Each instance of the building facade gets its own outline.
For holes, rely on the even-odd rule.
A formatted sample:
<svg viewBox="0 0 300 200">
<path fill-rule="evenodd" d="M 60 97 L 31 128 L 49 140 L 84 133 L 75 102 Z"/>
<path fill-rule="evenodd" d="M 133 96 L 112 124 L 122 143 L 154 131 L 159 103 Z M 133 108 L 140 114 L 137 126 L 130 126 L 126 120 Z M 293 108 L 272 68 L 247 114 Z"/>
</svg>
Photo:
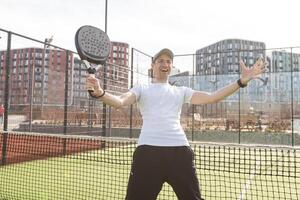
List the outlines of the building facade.
<svg viewBox="0 0 300 200">
<path fill-rule="evenodd" d="M 117 42 L 111 42 L 111 47 L 109 57 L 106 63 L 106 75 L 104 76 L 104 69 L 102 65 L 96 75 L 100 80 L 102 88 L 104 83 L 104 78 L 106 79 L 106 90 L 111 93 L 118 95 L 127 91 L 128 91 L 129 83 L 129 46 L 127 43 Z M 80 107 L 84 107 L 88 105 L 88 101 L 89 97 L 85 85 L 87 72 L 85 66 L 80 59 L 74 58 L 73 86 L 74 88 L 73 99 L 74 105 L 80 105 Z"/>
<path fill-rule="evenodd" d="M 112 41 L 111 44 L 111 48 L 109 57 L 107 61 L 107 87 L 106 85 L 107 90 L 108 90 L 114 94 L 118 94 L 129 91 L 128 90 L 129 84 L 129 44 L 121 42 Z M 103 77 L 101 76 L 102 71 L 100 71 L 100 77 Z"/>
<path fill-rule="evenodd" d="M 10 63 L 9 106 L 22 107 L 30 104 L 32 97 L 32 104 L 44 106 L 55 105 L 64 105 L 65 87 L 65 77 L 66 67 L 68 67 L 68 90 L 69 104 L 85 106 L 89 98 L 85 88 L 86 74 L 86 68 L 78 58 L 74 58 L 73 53 L 69 52 L 67 57 L 66 52 L 60 50 L 48 48 L 34 48 L 13 49 L 10 53 Z M 128 90 L 129 48 L 128 44 L 120 42 L 111 42 L 111 46 L 110 55 L 107 61 L 106 79 L 107 89 L 111 92 L 117 94 Z M 0 104 L 4 103 L 4 97 L 6 69 L 6 51 L 0 51 Z M 104 72 L 103 67 L 98 72 L 97 77 L 104 77 Z"/>
<path fill-rule="evenodd" d="M 271 62 L 271 72 L 286 72 L 295 71 L 293 72 L 299 71 L 300 58 L 300 54 L 284 51 L 272 51 Z"/>
<path fill-rule="evenodd" d="M 239 60 L 241 59 L 248 65 L 253 65 L 257 58 L 265 57 L 265 47 L 266 49 L 265 43 L 261 42 L 247 40 L 235 39 L 227 39 L 215 43 L 203 48 L 196 50 L 196 75 L 202 75 L 225 74 L 239 73 Z"/>
<path fill-rule="evenodd" d="M 73 55 L 70 51 L 67 56 L 65 51 L 54 49 L 32 48 L 23 48 L 21 49 L 13 49 L 10 53 L 10 67 L 9 65 L 10 72 L 9 95 L 9 104 L 13 110 L 13 108 L 18 109 L 30 104 L 31 100 L 33 105 L 54 104 L 64 104 L 64 85 L 66 66 L 71 67 L 73 62 Z M 4 97 L 6 70 L 6 51 L 0 51 L 0 100 L 4 101 Z"/>
<path fill-rule="evenodd" d="M 239 61 L 243 60 L 247 66 L 253 65 L 258 58 L 264 58 L 266 54 L 265 52 L 266 46 L 264 42 L 236 39 L 225 39 L 197 50 L 196 53 L 196 75 L 194 78 L 194 89 L 210 92 L 213 92 L 228 84 L 237 80 L 239 76 L 240 70 Z M 232 95 L 224 101 L 214 104 L 203 106 L 201 111 L 199 111 L 203 116 L 210 117 L 223 117 L 224 113 L 227 113 L 227 102 L 235 102 L 239 101 L 239 97 L 237 93 Z M 234 103 L 229 107 L 236 112 L 239 109 L 237 104 Z M 246 105 L 241 109 L 245 110 L 248 109 L 248 105 Z M 251 85 L 248 88 L 256 87 Z"/>
</svg>

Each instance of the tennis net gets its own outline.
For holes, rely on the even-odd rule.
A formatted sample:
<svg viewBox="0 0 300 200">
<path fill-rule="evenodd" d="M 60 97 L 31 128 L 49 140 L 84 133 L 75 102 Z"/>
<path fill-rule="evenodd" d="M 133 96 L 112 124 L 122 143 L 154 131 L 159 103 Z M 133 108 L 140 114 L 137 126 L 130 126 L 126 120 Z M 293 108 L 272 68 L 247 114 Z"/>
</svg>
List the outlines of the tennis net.
<svg viewBox="0 0 300 200">
<path fill-rule="evenodd" d="M 0 136 L 1 158 L 2 164 L 0 168 L 0 199 L 35 199 L 39 200 L 44 199 L 58 200 L 63 199 L 98 199 L 103 200 L 118 199 L 124 199 L 132 160 L 132 155 L 136 145 L 136 139 L 109 138 L 86 136 L 72 136 L 30 133 L 2 132 Z M 300 184 L 300 148 L 295 147 L 228 144 L 190 142 L 195 155 L 195 163 L 203 197 L 209 199 L 300 199 L 300 192 L 298 188 Z M 163 188 L 159 195 L 158 199 L 178 199 L 169 184 L 164 184 Z"/>
</svg>

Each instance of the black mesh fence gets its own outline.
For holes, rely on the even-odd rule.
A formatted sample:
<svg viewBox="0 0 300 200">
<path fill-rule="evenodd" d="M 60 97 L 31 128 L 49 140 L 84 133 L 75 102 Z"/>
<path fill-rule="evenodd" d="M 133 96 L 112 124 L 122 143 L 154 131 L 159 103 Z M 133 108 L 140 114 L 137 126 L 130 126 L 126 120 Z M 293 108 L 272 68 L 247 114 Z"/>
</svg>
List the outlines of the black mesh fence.
<svg viewBox="0 0 300 200">
<path fill-rule="evenodd" d="M 0 45 L 0 103 L 6 110 L 0 117 L 0 163 L 0 199 L 124 199 L 128 176 L 130 169 L 132 154 L 136 145 L 136 140 L 119 138 L 138 138 L 142 124 L 142 119 L 137 104 L 121 109 L 114 109 L 89 96 L 85 89 L 86 69 L 75 52 L 53 45 L 48 37 L 42 41 L 5 30 L 0 29 L 1 36 Z M 184 105 L 181 112 L 181 124 L 195 152 L 197 171 L 201 185 L 201 191 L 206 199 L 298 199 L 299 170 L 300 118 L 300 83 L 300 47 L 268 49 L 259 43 L 236 40 L 225 40 L 191 54 L 175 56 L 173 68 L 168 82 L 173 85 L 189 87 L 211 93 L 237 80 L 240 76 L 239 60 L 243 60 L 249 67 L 261 56 L 268 64 L 268 71 L 258 78 L 250 82 L 248 87 L 217 103 L 204 105 Z M 149 84 L 151 80 L 151 56 L 135 48 L 129 49 L 129 44 L 116 42 L 112 45 L 111 54 L 106 66 L 101 66 L 96 75 L 103 87 L 110 93 L 120 95 L 136 84 Z M 177 199 L 171 188 L 167 183 L 160 194 L 159 199 Z M 192 141 L 211 142 L 215 143 L 193 143 Z M 236 144 L 257 144 L 255 145 L 238 145 Z"/>
<path fill-rule="evenodd" d="M 0 199 L 86 199 L 97 199 L 101 200 L 116 199 L 124 199 L 131 165 L 133 152 L 137 143 L 134 139 L 114 138 L 106 138 L 90 136 L 72 136 L 41 134 L 34 134 L 10 132 L 8 137 L 6 165 L 0 167 Z M 191 144 L 195 157 L 195 164 L 202 194 L 205 199 L 300 199 L 300 194 L 298 188 L 300 181 L 300 149 L 291 147 L 224 144 L 196 143 Z M 159 195 L 158 199 L 178 199 L 169 184 L 165 183 L 163 188 Z"/>
</svg>

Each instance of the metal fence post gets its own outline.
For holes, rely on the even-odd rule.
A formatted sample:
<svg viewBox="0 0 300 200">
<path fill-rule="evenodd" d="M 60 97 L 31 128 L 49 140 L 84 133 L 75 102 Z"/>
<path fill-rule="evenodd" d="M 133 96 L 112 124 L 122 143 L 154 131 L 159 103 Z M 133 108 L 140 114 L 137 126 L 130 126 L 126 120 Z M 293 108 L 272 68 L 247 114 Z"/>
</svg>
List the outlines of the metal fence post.
<svg viewBox="0 0 300 200">
<path fill-rule="evenodd" d="M 130 83 L 130 88 L 134 87 L 133 86 L 133 61 L 134 57 L 133 56 L 134 48 L 131 48 L 131 73 L 130 80 L 131 78 Z M 132 138 L 132 131 L 133 127 L 131 126 L 133 126 L 132 122 L 133 118 L 133 105 L 131 105 L 130 108 L 130 127 L 129 138 Z"/>
<path fill-rule="evenodd" d="M 64 103 L 64 123 L 63 132 L 65 136 L 67 134 L 67 130 L 68 112 L 68 92 L 69 72 L 69 51 L 66 51 L 66 56 L 65 73 L 65 86 Z M 66 155 L 66 138 L 64 138 L 63 141 L 63 155 Z"/>
<path fill-rule="evenodd" d="M 192 140 L 193 142 L 195 138 L 194 137 L 194 133 L 195 117 L 195 105 L 192 105 L 192 130 L 191 128 L 192 132 Z M 194 84 L 195 78 L 194 80 L 195 76 L 195 54 L 193 54 L 193 67 L 192 82 L 192 89 L 195 89 L 195 82 Z"/>
<path fill-rule="evenodd" d="M 293 69 L 294 71 L 293 64 L 293 48 L 291 48 L 291 58 L 290 62 L 291 66 L 291 121 L 292 137 L 292 146 L 296 145 L 295 144 L 295 140 L 294 142 L 295 139 L 294 128 L 294 98 L 293 100 L 294 96 L 293 91 L 294 90 L 293 79 Z"/>
<path fill-rule="evenodd" d="M 5 85 L 4 104 L 5 111 L 4 114 L 4 122 L 3 127 L 4 133 L 3 133 L 2 152 L 2 165 L 5 165 L 6 161 L 7 142 L 8 136 L 7 127 L 8 129 L 8 110 L 9 92 L 9 88 L 10 70 L 10 60 L 11 42 L 11 32 L 8 32 L 7 44 L 6 61 L 6 72 Z"/>
</svg>

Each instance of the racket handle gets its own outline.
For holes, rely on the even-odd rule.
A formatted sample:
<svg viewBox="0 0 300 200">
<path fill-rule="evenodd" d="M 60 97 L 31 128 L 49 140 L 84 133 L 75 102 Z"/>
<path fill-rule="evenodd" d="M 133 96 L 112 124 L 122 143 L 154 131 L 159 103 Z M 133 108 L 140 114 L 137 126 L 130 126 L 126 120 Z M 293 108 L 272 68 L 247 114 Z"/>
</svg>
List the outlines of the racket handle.
<svg viewBox="0 0 300 200">
<path fill-rule="evenodd" d="M 87 69 L 88 73 L 91 74 L 95 74 L 96 73 L 96 69 L 95 68 L 91 68 L 91 67 Z"/>
<path fill-rule="evenodd" d="M 88 68 L 87 70 L 90 75 L 90 76 L 95 77 L 95 70 L 92 68 Z M 94 92 L 94 90 L 91 86 L 91 88 L 87 88 L 90 95 L 91 96 L 93 97 L 92 92 Z"/>
<path fill-rule="evenodd" d="M 89 93 L 91 97 L 95 97 L 92 95 L 92 92 L 94 92 L 94 90 L 88 90 Z"/>
<path fill-rule="evenodd" d="M 88 72 L 90 75 L 90 76 L 95 77 L 95 74 L 96 70 L 91 68 L 90 68 L 89 67 Z M 92 94 L 94 91 L 94 89 L 92 88 L 87 88 L 88 91 L 90 96 L 94 98 L 98 98 Z M 89 71 L 89 69 L 92 69 L 92 70 Z"/>
<path fill-rule="evenodd" d="M 84 64 L 85 64 L 87 68 L 87 72 L 92 76 L 95 77 L 96 69 L 92 67 L 91 67 L 90 63 L 86 60 L 82 60 Z M 90 95 L 91 96 L 93 97 L 92 92 L 95 90 L 92 88 L 87 88 Z"/>
</svg>

